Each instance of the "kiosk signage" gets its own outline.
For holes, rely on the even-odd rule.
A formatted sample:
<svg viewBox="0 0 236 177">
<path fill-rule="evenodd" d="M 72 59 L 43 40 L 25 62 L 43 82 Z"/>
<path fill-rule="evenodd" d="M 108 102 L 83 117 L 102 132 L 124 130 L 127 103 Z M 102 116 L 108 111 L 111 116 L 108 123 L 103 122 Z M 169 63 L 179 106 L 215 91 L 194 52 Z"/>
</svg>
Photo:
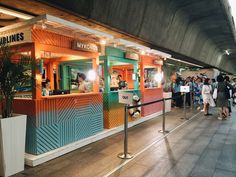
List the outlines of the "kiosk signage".
<svg viewBox="0 0 236 177">
<path fill-rule="evenodd" d="M 190 90 L 189 86 L 181 86 L 180 88 L 180 92 L 186 93 L 190 92 Z"/>
<path fill-rule="evenodd" d="M 0 45 L 6 45 L 4 44 L 10 45 L 14 45 L 28 42 L 32 42 L 31 36 L 31 32 L 28 28 L 28 30 L 17 31 L 9 33 L 4 33 L 4 35 L 0 35 Z"/>
<path fill-rule="evenodd" d="M 133 102 L 133 93 L 129 92 L 121 91 L 119 91 L 119 103 L 128 104 L 132 104 Z"/>
<path fill-rule="evenodd" d="M 136 60 L 139 60 L 139 55 L 136 53 L 130 52 L 126 52 L 125 54 L 125 58 Z"/>
<path fill-rule="evenodd" d="M 153 64 L 163 65 L 163 61 L 159 59 L 154 59 L 153 62 Z"/>
<path fill-rule="evenodd" d="M 73 50 L 77 50 L 91 52 L 98 52 L 98 46 L 96 44 L 83 42 L 81 41 L 73 41 L 72 44 L 72 48 Z"/>
</svg>

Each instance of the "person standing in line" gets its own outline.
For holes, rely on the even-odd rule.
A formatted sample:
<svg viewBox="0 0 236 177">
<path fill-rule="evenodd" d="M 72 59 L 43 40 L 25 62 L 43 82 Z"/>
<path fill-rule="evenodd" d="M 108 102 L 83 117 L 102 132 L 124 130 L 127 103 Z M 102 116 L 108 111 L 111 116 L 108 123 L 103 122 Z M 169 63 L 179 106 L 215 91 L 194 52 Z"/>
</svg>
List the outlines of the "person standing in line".
<svg viewBox="0 0 236 177">
<path fill-rule="evenodd" d="M 176 82 L 174 86 L 174 95 L 176 103 L 176 107 L 177 107 L 181 108 L 183 104 L 182 96 L 180 91 L 180 87 L 182 84 L 181 79 L 179 76 L 176 80 Z"/>
<path fill-rule="evenodd" d="M 202 87 L 203 85 L 202 80 L 199 76 L 196 80 L 194 87 L 194 95 L 195 93 L 194 98 L 194 103 L 198 106 L 197 109 L 200 110 L 201 108 L 202 103 L 203 105 L 202 92 Z"/>
<path fill-rule="evenodd" d="M 216 80 L 214 78 L 212 79 L 211 80 L 211 84 L 213 92 L 215 88 L 216 88 L 217 84 Z"/>
<path fill-rule="evenodd" d="M 219 109 L 219 115 L 218 119 L 221 120 L 226 120 L 229 115 L 228 104 L 228 99 L 226 95 L 226 91 L 227 87 L 226 82 L 224 82 L 224 77 L 220 74 L 217 78 L 217 83 L 218 81 L 217 88 L 217 94 L 216 105 Z"/>
<path fill-rule="evenodd" d="M 209 106 L 214 107 L 215 107 L 215 103 L 212 97 L 212 88 L 210 84 L 210 79 L 208 78 L 206 78 L 203 85 L 202 90 L 202 94 L 204 106 L 204 115 L 206 116 L 213 115 L 209 113 Z"/>
<path fill-rule="evenodd" d="M 228 104 L 229 116 L 231 116 L 232 109 L 231 108 L 231 100 L 233 91 L 233 87 L 230 83 L 230 79 L 229 76 L 225 76 L 224 79 L 226 83 L 227 87 L 226 92 L 226 96 L 228 99 Z"/>
<path fill-rule="evenodd" d="M 236 78 L 233 78 L 233 84 L 232 82 L 233 91 L 232 95 L 233 101 L 233 106 L 235 106 L 236 104 Z"/>
<path fill-rule="evenodd" d="M 189 88 L 190 92 L 186 93 L 186 105 L 191 106 L 191 97 L 190 99 L 192 92 L 192 86 L 193 88 L 192 84 L 193 85 L 191 81 L 191 77 L 187 77 L 185 81 L 185 86 L 189 86 Z"/>
</svg>

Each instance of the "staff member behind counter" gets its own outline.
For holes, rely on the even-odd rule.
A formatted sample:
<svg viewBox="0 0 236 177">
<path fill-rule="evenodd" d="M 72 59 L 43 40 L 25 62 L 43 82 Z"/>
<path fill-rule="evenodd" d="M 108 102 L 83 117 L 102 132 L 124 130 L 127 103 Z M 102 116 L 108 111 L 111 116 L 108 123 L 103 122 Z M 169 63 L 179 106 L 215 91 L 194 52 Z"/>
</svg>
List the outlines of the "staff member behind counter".
<svg viewBox="0 0 236 177">
<path fill-rule="evenodd" d="M 122 79 L 122 77 L 123 76 L 119 75 L 115 78 L 113 78 L 115 77 L 111 78 L 111 91 L 115 91 L 119 89 L 119 90 L 123 90 L 128 89 L 128 85 L 126 81 Z"/>
<path fill-rule="evenodd" d="M 85 74 L 81 73 L 78 73 L 77 76 L 78 85 L 78 89 L 79 93 L 85 93 L 89 92 L 89 90 L 87 84 L 85 80 L 86 80 L 86 78 Z"/>
<path fill-rule="evenodd" d="M 48 80 L 47 78 L 45 83 L 44 81 L 42 84 L 42 96 L 48 96 L 52 94 L 51 86 L 49 78 Z"/>
</svg>

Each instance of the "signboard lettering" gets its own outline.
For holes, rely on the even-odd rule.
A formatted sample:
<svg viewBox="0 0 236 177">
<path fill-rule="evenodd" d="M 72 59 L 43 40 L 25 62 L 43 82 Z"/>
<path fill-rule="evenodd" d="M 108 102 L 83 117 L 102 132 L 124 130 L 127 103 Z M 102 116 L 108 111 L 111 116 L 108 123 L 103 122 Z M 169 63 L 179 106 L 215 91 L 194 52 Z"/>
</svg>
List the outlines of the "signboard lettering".
<svg viewBox="0 0 236 177">
<path fill-rule="evenodd" d="M 137 53 L 131 52 L 126 52 L 125 54 L 125 58 L 136 60 L 139 60 L 139 55 Z"/>
<path fill-rule="evenodd" d="M 19 41 L 23 41 L 24 39 L 24 33 L 22 32 L 20 33 L 18 33 L 6 36 L 0 38 L 0 43 L 1 45 L 10 43 Z"/>
<path fill-rule="evenodd" d="M 0 35 L 0 45 L 12 45 L 28 42 L 32 42 L 31 37 L 31 31 L 28 29 L 27 29 L 23 31 L 19 31 L 10 33 L 6 33 L 2 35 Z"/>
<path fill-rule="evenodd" d="M 79 41 L 73 41 L 72 44 L 72 49 L 77 50 L 92 52 L 98 52 L 98 46 L 96 44 L 83 42 Z"/>
<path fill-rule="evenodd" d="M 180 92 L 185 92 L 186 93 L 190 92 L 190 87 L 188 86 L 180 86 Z"/>
<path fill-rule="evenodd" d="M 131 92 L 119 91 L 119 103 L 128 104 L 132 104 L 133 102 L 133 93 Z"/>
<path fill-rule="evenodd" d="M 154 62 L 152 63 L 159 65 L 163 65 L 163 61 L 158 59 L 156 59 L 152 61 Z"/>
</svg>

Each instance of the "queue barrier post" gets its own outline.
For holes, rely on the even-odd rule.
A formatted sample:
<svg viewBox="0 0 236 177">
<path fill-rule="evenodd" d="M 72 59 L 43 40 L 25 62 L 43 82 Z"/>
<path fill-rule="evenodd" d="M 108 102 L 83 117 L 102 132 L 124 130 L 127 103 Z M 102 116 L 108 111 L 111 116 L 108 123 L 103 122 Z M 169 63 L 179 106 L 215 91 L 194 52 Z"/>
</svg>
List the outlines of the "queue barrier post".
<svg viewBox="0 0 236 177">
<path fill-rule="evenodd" d="M 124 159 L 129 159 L 133 158 L 133 155 L 132 154 L 128 152 L 128 109 L 135 108 L 133 107 L 138 107 L 147 105 L 152 104 L 163 101 L 163 117 L 162 126 L 162 130 L 158 131 L 162 133 L 167 133 L 170 131 L 165 130 L 165 100 L 167 99 L 160 99 L 162 100 L 157 100 L 152 102 L 140 104 L 141 105 L 129 106 L 126 104 L 124 108 L 124 149 L 123 153 L 119 153 L 118 156 L 119 158 Z M 172 98 L 167 98 L 170 99 Z"/>
<path fill-rule="evenodd" d="M 191 88 L 190 93 L 190 107 L 191 105 L 190 109 L 193 109 L 193 92 Z"/>
<path fill-rule="evenodd" d="M 129 159 L 133 158 L 133 155 L 132 154 L 128 152 L 128 105 L 126 104 L 124 108 L 124 152 L 119 154 L 118 155 L 119 158 L 124 159 Z"/>
<path fill-rule="evenodd" d="M 181 119 L 185 119 L 188 120 L 188 118 L 186 116 L 186 92 L 184 92 L 184 105 L 183 103 L 184 109 L 184 115 L 185 116 L 181 117 Z"/>
<path fill-rule="evenodd" d="M 169 131 L 167 130 L 165 130 L 165 98 L 163 98 L 163 108 L 162 106 L 163 109 L 162 114 L 163 112 L 162 117 L 162 130 L 159 130 L 160 133 L 169 133 Z"/>
</svg>

